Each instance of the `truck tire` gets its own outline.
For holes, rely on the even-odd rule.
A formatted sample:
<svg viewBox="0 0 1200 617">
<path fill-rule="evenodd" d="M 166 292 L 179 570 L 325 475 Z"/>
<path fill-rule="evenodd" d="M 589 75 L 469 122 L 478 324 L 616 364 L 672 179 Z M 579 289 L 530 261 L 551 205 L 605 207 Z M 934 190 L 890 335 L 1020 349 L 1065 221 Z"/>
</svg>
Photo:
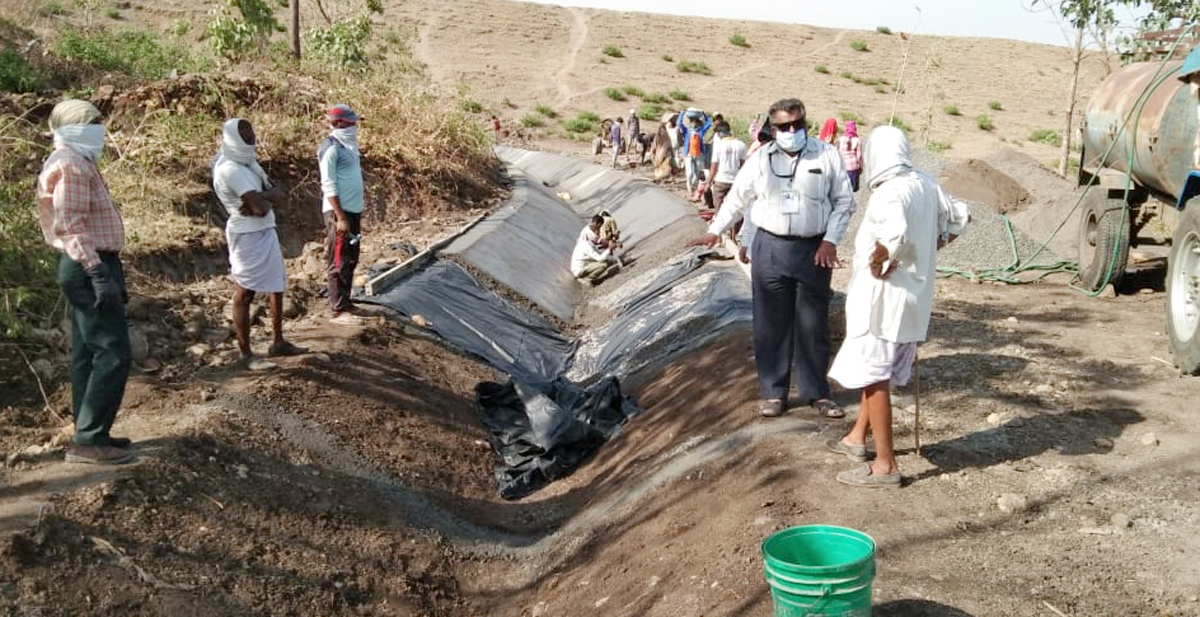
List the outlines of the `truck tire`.
<svg viewBox="0 0 1200 617">
<path fill-rule="evenodd" d="M 604 142 L 602 138 L 596 137 L 593 141 L 593 155 L 599 155 L 603 152 L 604 146 Z"/>
<path fill-rule="evenodd" d="M 1200 198 L 1192 198 L 1180 216 L 1173 237 L 1166 282 L 1167 298 L 1167 328 L 1175 363 L 1183 374 L 1195 375 L 1200 372 L 1200 277 Z"/>
<path fill-rule="evenodd" d="M 1105 199 L 1094 192 L 1085 202 L 1079 229 L 1079 267 L 1078 276 L 1080 286 L 1090 291 L 1097 291 L 1109 283 L 1116 285 L 1124 273 L 1129 251 L 1130 217 L 1127 204 L 1122 199 Z M 1110 272 L 1110 262 L 1113 266 Z"/>
</svg>

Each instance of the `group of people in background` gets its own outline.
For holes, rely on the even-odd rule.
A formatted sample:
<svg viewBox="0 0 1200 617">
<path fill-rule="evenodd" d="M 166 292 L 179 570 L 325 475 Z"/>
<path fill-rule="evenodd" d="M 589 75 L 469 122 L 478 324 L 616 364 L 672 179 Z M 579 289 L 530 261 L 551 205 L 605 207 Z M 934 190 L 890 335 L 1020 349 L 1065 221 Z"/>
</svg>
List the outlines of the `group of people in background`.
<svg viewBox="0 0 1200 617">
<path fill-rule="evenodd" d="M 57 280 L 71 308 L 71 352 L 70 375 L 75 432 L 65 454 L 68 463 L 119 464 L 133 459 L 131 439 L 110 434 L 124 394 L 131 363 L 131 345 L 124 307 L 129 300 L 120 257 L 125 238 L 123 222 L 97 166 L 105 144 L 103 114 L 90 102 L 71 99 L 55 105 L 48 120 L 56 145 L 38 177 L 37 197 L 39 221 L 46 243 L 58 251 Z M 268 356 L 291 356 L 308 351 L 285 339 L 282 332 L 283 297 L 287 276 L 276 226 L 275 209 L 289 206 L 289 196 L 264 170 L 257 157 L 258 136 L 248 119 L 234 118 L 225 121 L 211 169 L 213 191 L 228 213 L 225 228 L 234 293 L 232 310 L 236 342 L 243 366 L 250 369 L 270 368 L 271 364 L 254 356 L 250 341 L 250 307 L 257 293 L 268 295 L 273 339 L 267 349 Z M 349 105 L 337 104 L 326 112 L 329 133 L 316 152 L 321 179 L 322 209 L 326 227 L 327 283 L 333 324 L 360 323 L 350 298 L 359 252 L 364 191 L 357 132 L 360 117 Z"/>
</svg>

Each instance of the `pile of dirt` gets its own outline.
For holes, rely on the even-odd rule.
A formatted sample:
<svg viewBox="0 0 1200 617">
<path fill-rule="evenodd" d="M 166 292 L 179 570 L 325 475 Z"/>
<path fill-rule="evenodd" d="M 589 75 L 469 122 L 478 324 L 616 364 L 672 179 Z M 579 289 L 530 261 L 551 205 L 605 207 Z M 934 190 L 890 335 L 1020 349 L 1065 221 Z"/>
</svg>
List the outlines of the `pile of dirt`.
<svg viewBox="0 0 1200 617">
<path fill-rule="evenodd" d="M 941 180 L 944 187 L 952 194 L 963 200 L 981 202 L 988 205 L 1002 213 L 1013 212 L 1030 202 L 1031 196 L 1017 181 L 996 169 L 986 161 L 972 158 L 966 160 L 949 170 Z"/>
</svg>

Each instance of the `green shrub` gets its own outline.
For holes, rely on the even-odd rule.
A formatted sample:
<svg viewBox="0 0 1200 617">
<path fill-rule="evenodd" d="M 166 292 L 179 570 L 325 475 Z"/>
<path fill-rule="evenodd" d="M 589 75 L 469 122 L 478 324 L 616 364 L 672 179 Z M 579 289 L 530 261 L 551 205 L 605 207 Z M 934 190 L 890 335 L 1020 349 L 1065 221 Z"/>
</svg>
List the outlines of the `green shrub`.
<svg viewBox="0 0 1200 617">
<path fill-rule="evenodd" d="M 662 54 L 661 59 L 669 63 L 674 62 L 673 56 L 669 54 Z"/>
<path fill-rule="evenodd" d="M 40 5 L 35 11 L 38 16 L 43 17 L 48 17 L 62 15 L 66 13 L 66 10 L 63 5 L 59 2 L 53 0 Z"/>
<path fill-rule="evenodd" d="M 664 115 L 664 108 L 658 104 L 650 103 L 642 103 L 637 110 L 637 116 L 642 119 L 647 120 L 658 120 Z"/>
<path fill-rule="evenodd" d="M 55 282 L 56 253 L 44 243 L 37 216 L 36 197 L 36 166 L 33 173 L 29 173 L 30 166 L 43 160 L 49 152 L 49 144 L 38 136 L 39 127 L 20 118 L 12 117 L 0 127 L 0 143 L 5 143 L 5 153 L 0 159 L 0 338 L 9 341 L 22 338 L 34 327 L 47 328 L 56 323 L 56 307 L 61 294 Z"/>
<path fill-rule="evenodd" d="M 1037 129 L 1030 134 L 1029 141 L 1042 143 L 1050 145 L 1061 145 L 1062 140 L 1061 133 L 1052 129 Z"/>
<path fill-rule="evenodd" d="M 589 110 L 580 111 L 577 115 L 577 118 L 589 122 L 598 123 L 600 120 L 600 116 L 595 112 Z"/>
<path fill-rule="evenodd" d="M 30 66 L 23 56 L 12 49 L 0 49 L 0 91 L 20 93 L 35 91 L 41 79 L 37 71 Z"/>
<path fill-rule="evenodd" d="M 308 56 L 335 66 L 364 70 L 368 68 L 369 58 L 366 47 L 373 31 L 371 17 L 369 13 L 334 21 L 330 26 L 323 28 L 311 28 L 305 32 L 305 38 L 309 48 Z M 368 0 L 367 5 L 370 12 L 382 12 L 382 6 L 374 0 Z M 243 2 L 251 0 L 237 0 Z"/>
<path fill-rule="evenodd" d="M 121 18 L 121 15 L 119 10 L 115 8 L 110 8 L 106 10 L 106 16 L 111 19 L 117 20 Z"/>
<path fill-rule="evenodd" d="M 947 105 L 943 107 L 943 111 L 946 115 L 955 116 L 960 116 L 961 113 L 958 107 L 954 105 Z"/>
<path fill-rule="evenodd" d="M 620 58 L 624 57 L 622 51 L 617 47 L 613 45 L 607 45 L 602 48 L 602 53 L 607 56 L 616 58 Z"/>
<path fill-rule="evenodd" d="M 635 86 L 627 85 L 622 88 L 623 92 L 627 95 L 632 96 L 639 98 L 643 98 L 645 96 L 645 92 L 641 89 Z"/>
<path fill-rule="evenodd" d="M 885 87 L 881 85 L 876 85 L 873 90 L 877 93 L 884 94 L 889 92 L 889 90 Z"/>
<path fill-rule="evenodd" d="M 542 115 L 530 113 L 523 116 L 521 120 L 522 125 L 529 128 L 540 127 L 544 126 L 545 123 Z"/>
<path fill-rule="evenodd" d="M 977 119 L 978 127 L 982 130 L 989 131 L 993 129 L 994 127 L 993 123 L 989 116 L 985 115 L 979 115 Z"/>
<path fill-rule="evenodd" d="M 911 127 L 898 117 L 892 117 L 887 123 L 900 129 L 906 133 L 911 133 L 912 131 Z"/>
<path fill-rule="evenodd" d="M 706 75 L 711 75 L 712 73 L 710 68 L 704 62 L 685 61 L 681 61 L 676 64 L 677 71 L 684 73 L 694 73 Z"/>
<path fill-rule="evenodd" d="M 191 25 L 189 21 L 182 19 L 175 19 L 172 23 L 168 31 L 174 36 L 181 37 L 185 35 L 189 32 Z"/>
<path fill-rule="evenodd" d="M 646 94 L 642 99 L 645 102 L 655 104 L 665 104 L 671 102 L 671 97 L 658 93 Z"/>
<path fill-rule="evenodd" d="M 590 133 L 596 131 L 596 122 L 577 117 L 561 121 L 563 128 L 570 133 Z"/>
<path fill-rule="evenodd" d="M 607 97 L 615 101 L 622 101 L 626 100 L 626 96 L 620 89 L 616 88 L 607 88 L 603 91 Z"/>
<path fill-rule="evenodd" d="M 948 141 L 932 141 L 925 145 L 929 151 L 936 153 L 941 153 L 951 148 L 952 144 Z"/>
<path fill-rule="evenodd" d="M 854 80 L 855 78 L 852 72 L 848 70 L 844 70 L 839 73 L 839 77 L 847 79 Z"/>
<path fill-rule="evenodd" d="M 875 29 L 877 33 L 888 35 L 893 34 L 890 28 L 886 26 L 879 26 Z"/>
<path fill-rule="evenodd" d="M 75 30 L 64 31 L 54 45 L 54 53 L 63 59 L 81 63 L 103 71 L 118 72 L 139 79 L 158 79 L 164 77 L 174 68 L 182 71 L 203 70 L 210 65 L 203 60 L 194 58 L 185 46 L 162 43 L 156 34 L 146 31 L 126 29 L 115 33 L 104 30 L 96 30 L 85 33 Z"/>
<path fill-rule="evenodd" d="M 468 97 L 465 97 L 459 100 L 459 106 L 462 111 L 469 113 L 478 113 L 483 111 L 483 105 L 478 101 Z"/>
<path fill-rule="evenodd" d="M 557 112 L 556 112 L 550 107 L 546 105 L 542 104 L 535 104 L 534 109 L 537 113 L 548 118 L 554 118 L 558 116 Z"/>
<path fill-rule="evenodd" d="M 729 38 L 729 42 L 735 46 L 747 48 L 750 46 L 743 35 L 735 31 Z"/>
<path fill-rule="evenodd" d="M 814 67 L 815 71 L 822 74 L 829 74 L 830 72 L 828 68 L 824 65 L 818 65 Z"/>
<path fill-rule="evenodd" d="M 1002 110 L 1002 104 L 998 101 L 994 100 L 988 102 L 987 105 L 989 109 L 997 111 Z"/>
<path fill-rule="evenodd" d="M 868 51 L 868 47 L 866 42 L 862 40 L 855 40 L 850 43 L 850 47 L 854 50 L 859 52 L 863 52 Z"/>
<path fill-rule="evenodd" d="M 838 116 L 841 120 L 846 121 L 853 121 L 859 124 L 865 124 L 865 120 L 855 112 L 846 110 L 842 110 L 838 112 Z"/>
<path fill-rule="evenodd" d="M 210 47 L 219 55 L 232 59 L 236 59 L 249 53 L 263 48 L 272 35 L 285 29 L 274 17 L 272 6 L 265 0 L 223 0 L 222 4 L 214 13 L 212 20 L 207 24 L 206 31 Z M 326 35 L 317 34 L 317 38 L 326 38 Z"/>
<path fill-rule="evenodd" d="M 685 91 L 676 89 L 670 91 L 669 95 L 671 99 L 681 101 L 690 101 L 691 99 L 690 95 Z"/>
</svg>

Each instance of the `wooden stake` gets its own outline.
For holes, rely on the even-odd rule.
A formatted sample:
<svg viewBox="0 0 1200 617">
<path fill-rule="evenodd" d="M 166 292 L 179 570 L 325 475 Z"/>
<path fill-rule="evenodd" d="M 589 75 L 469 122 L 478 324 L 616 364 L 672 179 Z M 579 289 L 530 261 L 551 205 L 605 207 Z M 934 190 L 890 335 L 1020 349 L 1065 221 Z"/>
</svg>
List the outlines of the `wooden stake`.
<svg viewBox="0 0 1200 617">
<path fill-rule="evenodd" d="M 918 354 L 914 359 L 914 364 L 913 368 L 914 376 L 915 393 L 914 416 L 914 431 L 916 455 L 921 456 L 920 427 L 920 390 L 919 367 L 919 348 Z"/>
</svg>

